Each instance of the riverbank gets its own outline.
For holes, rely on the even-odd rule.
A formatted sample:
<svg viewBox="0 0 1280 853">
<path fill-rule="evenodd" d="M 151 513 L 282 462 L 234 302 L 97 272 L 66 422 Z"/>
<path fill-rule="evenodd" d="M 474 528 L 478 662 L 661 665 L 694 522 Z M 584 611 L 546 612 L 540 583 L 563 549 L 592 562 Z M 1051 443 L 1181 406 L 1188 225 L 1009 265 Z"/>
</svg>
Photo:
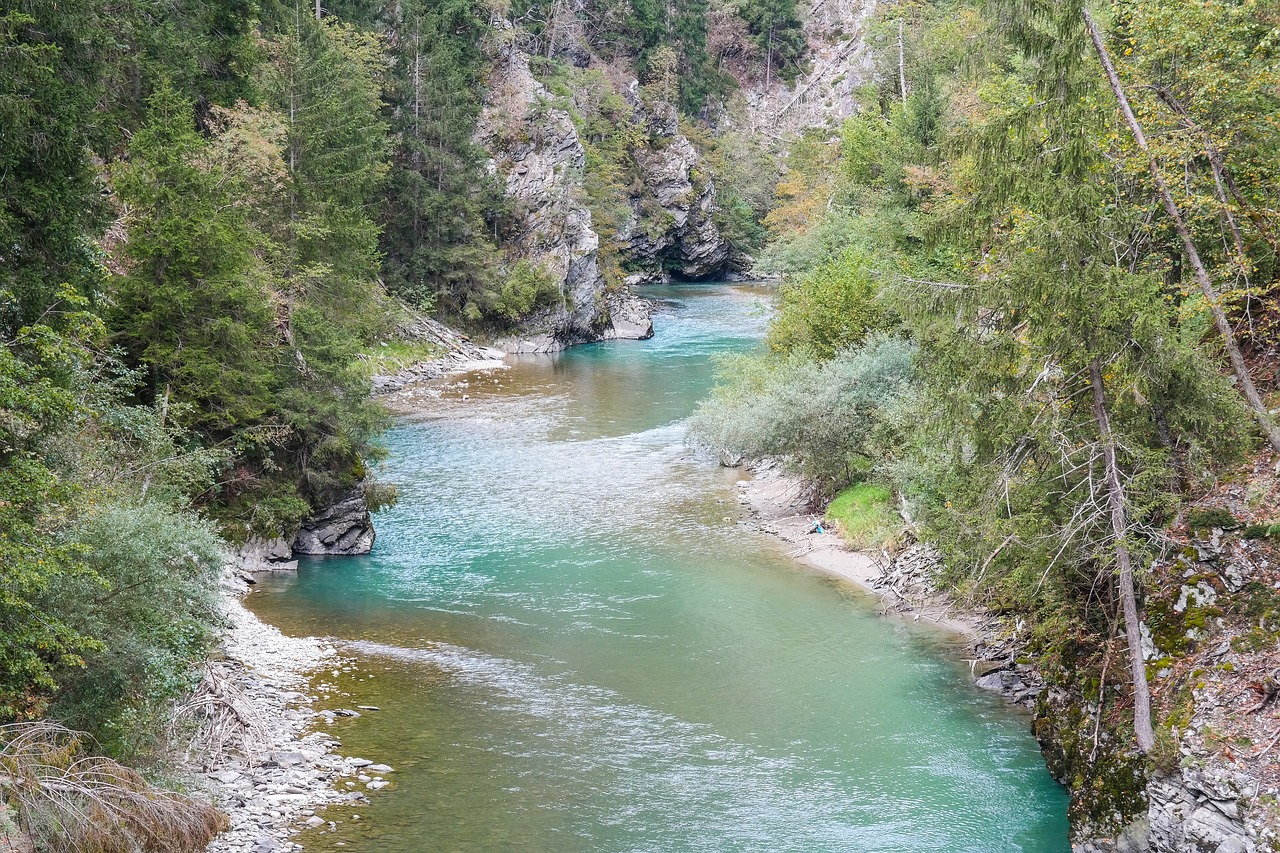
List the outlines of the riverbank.
<svg viewBox="0 0 1280 853">
<path fill-rule="evenodd" d="M 478 371 L 505 368 L 505 353 L 501 350 L 474 343 L 466 336 L 431 318 L 419 315 L 400 329 L 400 335 L 405 339 L 429 344 L 439 349 L 443 354 L 428 360 L 416 362 L 389 373 L 375 375 L 371 378 L 372 394 L 385 399 L 403 393 L 410 387 L 452 376 Z"/>
<path fill-rule="evenodd" d="M 872 554 L 851 549 L 835 531 L 815 529 L 823 516 L 811 510 L 811 496 L 804 479 L 787 473 L 771 460 L 750 465 L 751 478 L 739 483 L 739 500 L 749 514 L 742 524 L 772 537 L 789 557 L 823 574 L 846 580 L 879 600 L 879 613 L 928 624 L 963 637 L 967 641 L 971 676 L 979 688 L 1000 694 L 1010 702 L 1030 712 L 1044 686 L 1044 679 L 1034 667 L 1022 661 L 1024 648 L 1016 625 L 974 608 L 967 608 L 936 590 L 931 577 L 940 557 L 929 546 L 915 544 L 896 554 Z"/>
<path fill-rule="evenodd" d="M 316 816 L 317 810 L 330 805 L 359 806 L 370 793 L 391 784 L 385 777 L 394 769 L 367 758 L 341 755 L 341 742 L 323 729 L 337 717 L 359 717 L 363 711 L 345 707 L 321 708 L 343 697 L 324 678 L 352 671 L 354 663 L 325 638 L 287 636 L 259 619 L 240 601 L 250 587 L 229 573 L 223 584 L 221 607 L 229 626 L 195 696 L 179 714 L 199 722 L 198 734 L 186 762 L 190 773 L 218 808 L 228 815 L 232 828 L 209 844 L 208 853 L 281 853 L 302 848 L 290 838 L 305 829 L 338 831 L 337 824 Z"/>
<path fill-rule="evenodd" d="M 1230 617 L 1241 610 L 1266 614 L 1280 578 L 1261 541 L 1232 539 L 1216 528 L 1204 539 L 1191 535 L 1173 569 L 1154 567 L 1147 608 L 1181 616 L 1201 607 L 1212 616 L 1218 637 L 1200 644 L 1181 662 L 1164 658 L 1155 643 L 1144 656 L 1169 665 L 1156 671 L 1154 692 L 1159 714 L 1181 713 L 1184 723 L 1173 728 L 1171 745 L 1137 783 L 1147 804 L 1126 825 L 1101 828 L 1091 810 L 1098 791 L 1073 791 L 1081 819 L 1072 849 L 1078 853 L 1180 853 L 1193 849 L 1251 853 L 1274 848 L 1280 799 L 1280 759 L 1267 760 L 1280 738 L 1276 715 L 1263 713 L 1280 698 L 1280 669 L 1275 668 L 1275 641 L 1255 639 L 1267 633 L 1266 615 L 1255 626 Z M 1035 729 L 1048 762 L 1061 773 L 1082 760 L 1073 750 L 1088 747 L 1062 726 L 1062 720 L 1091 720 L 1098 709 L 1069 688 L 1055 687 L 1048 703 L 1037 708 L 1037 698 L 1047 688 L 1042 675 L 1027 660 L 1027 649 L 1016 624 L 958 604 L 937 591 L 930 580 L 938 559 L 926 546 L 914 545 L 895 555 L 853 551 L 834 533 L 814 530 L 822 514 L 812 512 L 806 483 L 769 462 L 751 467 L 752 478 L 739 483 L 739 499 L 750 515 L 744 524 L 772 537 L 787 555 L 820 572 L 846 580 L 880 600 L 880 613 L 928 622 L 966 637 L 973 682 L 1038 715 Z M 1124 750 L 1112 771 L 1093 769 L 1078 779 L 1104 788 L 1123 772 Z M 1227 601 L 1226 594 L 1246 587 L 1245 578 L 1252 578 L 1254 605 L 1217 606 Z M 1270 481 L 1273 464 L 1268 460 L 1253 479 Z M 1199 681 L 1193 690 L 1178 689 L 1193 677 Z M 1208 577 L 1228 578 L 1220 585 L 1205 582 Z M 1097 721 L 1091 725 L 1097 753 Z M 1187 638 L 1207 640 L 1194 630 Z"/>
</svg>

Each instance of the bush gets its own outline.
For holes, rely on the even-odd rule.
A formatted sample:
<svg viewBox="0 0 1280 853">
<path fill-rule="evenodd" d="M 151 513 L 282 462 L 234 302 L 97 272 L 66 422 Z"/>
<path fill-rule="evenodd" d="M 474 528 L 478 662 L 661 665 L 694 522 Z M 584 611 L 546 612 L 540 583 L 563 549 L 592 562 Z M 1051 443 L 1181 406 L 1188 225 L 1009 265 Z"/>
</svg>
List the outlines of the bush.
<svg viewBox="0 0 1280 853">
<path fill-rule="evenodd" d="M 867 473 L 876 459 L 888 455 L 893 442 L 884 430 L 884 413 L 908 386 L 912 377 L 915 345 L 902 339 L 879 335 L 871 337 L 862 348 L 843 352 L 827 363 L 814 363 L 793 355 L 785 360 L 739 357 L 721 362 L 721 374 L 733 377 L 700 406 L 692 418 L 690 432 L 694 441 L 714 449 L 749 458 L 779 457 L 827 494 L 832 494 Z"/>
<path fill-rule="evenodd" d="M 1220 528 L 1226 530 L 1236 529 L 1240 526 L 1240 522 L 1228 510 L 1217 506 L 1189 511 L 1187 523 L 1189 528 L 1194 530 L 1203 529 Z"/>
<path fill-rule="evenodd" d="M 768 333 L 768 345 L 779 353 L 802 353 L 821 360 L 829 360 L 839 352 L 861 344 L 870 331 L 887 329 L 890 324 L 888 315 L 878 300 L 878 288 L 869 267 L 869 259 L 861 253 L 850 251 L 833 260 L 829 260 L 795 281 L 784 284 L 780 290 L 779 312 Z"/>
<path fill-rule="evenodd" d="M 527 317 L 535 308 L 552 303 L 560 296 L 556 283 L 546 271 L 524 259 L 514 265 L 501 287 L 494 304 L 494 313 L 504 320 L 513 322 Z"/>
<path fill-rule="evenodd" d="M 222 542 L 209 524 L 187 512 L 152 502 L 111 506 L 83 520 L 73 534 L 97 579 L 66 578 L 51 589 L 46 610 L 101 643 L 101 650 L 84 654 L 85 667 L 59 673 L 60 690 L 51 708 L 52 715 L 73 726 L 91 732 L 107 751 L 118 757 L 135 757 L 146 752 L 159 735 L 169 703 L 195 686 L 195 674 L 206 655 L 221 620 L 215 601 L 216 583 L 223 559 Z"/>
</svg>

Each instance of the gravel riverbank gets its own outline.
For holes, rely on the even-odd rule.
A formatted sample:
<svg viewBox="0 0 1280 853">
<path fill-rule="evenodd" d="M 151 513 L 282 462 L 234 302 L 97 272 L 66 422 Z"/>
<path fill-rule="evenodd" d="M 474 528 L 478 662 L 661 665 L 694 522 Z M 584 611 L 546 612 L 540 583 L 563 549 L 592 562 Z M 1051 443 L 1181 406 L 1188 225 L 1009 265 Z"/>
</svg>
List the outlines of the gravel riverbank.
<svg viewBox="0 0 1280 853">
<path fill-rule="evenodd" d="M 233 827 L 210 844 L 209 853 L 275 853 L 302 848 L 290 838 L 303 829 L 338 831 L 337 825 L 315 815 L 318 809 L 331 804 L 357 804 L 390 783 L 392 768 L 368 758 L 342 755 L 340 742 L 324 730 L 325 724 L 338 717 L 360 716 L 355 708 L 319 708 L 341 697 L 323 679 L 351 670 L 351 661 L 342 657 L 332 643 L 318 637 L 292 638 L 259 620 L 239 600 L 248 587 L 235 578 L 225 583 L 223 607 L 230 624 L 221 644 L 222 656 L 210 662 L 204 682 L 186 711 L 202 723 L 201 733 L 188 764 L 217 806 L 228 814 Z"/>
</svg>

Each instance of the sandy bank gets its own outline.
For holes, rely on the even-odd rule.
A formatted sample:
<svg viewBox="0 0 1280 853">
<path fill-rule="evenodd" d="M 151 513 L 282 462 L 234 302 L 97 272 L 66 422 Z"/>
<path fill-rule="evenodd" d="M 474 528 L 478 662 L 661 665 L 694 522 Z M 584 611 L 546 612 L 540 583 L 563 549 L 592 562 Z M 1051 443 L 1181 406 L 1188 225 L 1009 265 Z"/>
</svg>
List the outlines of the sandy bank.
<svg viewBox="0 0 1280 853">
<path fill-rule="evenodd" d="M 940 559 L 930 547 L 917 544 L 896 555 L 867 553 L 851 549 L 833 532 L 812 532 L 821 515 L 810 510 L 810 495 L 802 479 L 786 473 L 772 462 L 753 464 L 750 478 L 739 482 L 739 499 L 749 514 L 743 525 L 769 535 L 787 555 L 815 571 L 847 581 L 878 600 L 880 614 L 922 623 L 962 636 L 968 643 L 965 659 L 970 665 L 970 673 L 977 687 L 1002 695 L 1012 703 L 1029 710 L 1044 687 L 1043 678 L 1033 666 L 1022 662 L 1023 640 L 1008 622 L 977 609 L 966 609 L 935 589 L 932 577 Z"/>
<path fill-rule="evenodd" d="M 808 490 L 802 478 L 786 473 L 773 463 L 753 465 L 751 478 L 739 483 L 739 499 L 751 514 L 746 524 L 773 537 L 789 556 L 822 573 L 847 580 L 880 600 L 883 613 L 895 613 L 916 621 L 922 620 L 975 639 L 985 637 L 983 614 L 965 612 L 933 589 L 926 577 L 903 577 L 903 568 L 886 553 L 877 554 L 850 549 L 841 537 L 832 531 L 814 532 L 815 521 L 821 521 L 821 514 L 810 511 Z"/>
</svg>

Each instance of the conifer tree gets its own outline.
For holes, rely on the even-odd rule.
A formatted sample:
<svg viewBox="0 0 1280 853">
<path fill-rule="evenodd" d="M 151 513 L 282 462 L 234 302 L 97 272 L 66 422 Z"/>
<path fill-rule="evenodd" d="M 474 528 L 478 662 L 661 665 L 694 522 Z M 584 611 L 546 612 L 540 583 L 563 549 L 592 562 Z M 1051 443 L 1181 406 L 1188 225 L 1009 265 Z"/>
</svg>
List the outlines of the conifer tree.
<svg viewBox="0 0 1280 853">
<path fill-rule="evenodd" d="M 481 104 L 481 75 L 484 65 L 479 43 L 485 27 L 472 0 L 410 0 L 391 9 L 394 17 L 387 22 L 393 58 L 387 97 L 399 106 L 391 112 L 393 156 L 390 178 L 383 196 L 383 241 L 387 288 L 411 303 L 457 314 L 485 288 L 496 259 L 486 222 L 498 204 L 498 192 L 481 168 L 486 155 L 472 140 Z"/>
<path fill-rule="evenodd" d="M 225 174 L 204 165 L 206 143 L 195 130 L 192 103 L 163 82 L 149 100 L 148 118 L 130 142 L 129 160 L 116 169 L 112 180 L 119 196 L 130 211 L 127 248 L 130 270 L 115 283 L 110 321 L 116 339 L 134 363 L 146 367 L 148 398 L 166 398 L 184 407 L 183 424 L 217 442 L 264 421 L 270 408 L 273 387 L 272 312 L 267 283 L 255 275 L 246 211 L 230 193 Z"/>
</svg>

